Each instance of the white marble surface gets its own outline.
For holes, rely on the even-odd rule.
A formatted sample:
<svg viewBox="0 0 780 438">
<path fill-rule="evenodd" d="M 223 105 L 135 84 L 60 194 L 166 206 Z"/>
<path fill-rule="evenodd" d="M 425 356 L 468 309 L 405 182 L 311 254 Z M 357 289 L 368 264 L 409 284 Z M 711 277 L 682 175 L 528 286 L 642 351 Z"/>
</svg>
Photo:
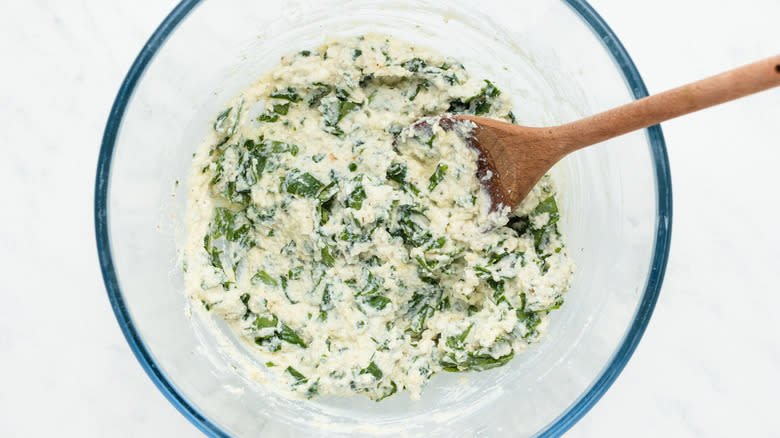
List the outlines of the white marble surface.
<svg viewBox="0 0 780 438">
<path fill-rule="evenodd" d="M 0 77 L 0 170 L 4 183 L 0 221 L 0 270 L 2 277 L 0 315 L 0 437 L 55 436 L 197 436 L 201 435 L 164 399 L 138 365 L 114 320 L 98 269 L 92 221 L 93 178 L 103 126 L 121 80 L 146 39 L 175 4 L 173 0 L 102 1 L 98 0 L 0 2 Z M 597 406 L 568 433 L 573 437 L 630 436 L 777 436 L 780 430 L 780 322 L 780 244 L 778 174 L 780 163 L 780 89 L 664 124 L 673 173 L 675 210 L 672 252 L 665 284 L 652 321 L 630 364 Z M 779 0 L 712 1 L 708 0 L 659 0 L 652 2 L 593 0 L 594 7 L 604 16 L 630 52 L 652 93 L 742 63 L 780 52 Z"/>
</svg>

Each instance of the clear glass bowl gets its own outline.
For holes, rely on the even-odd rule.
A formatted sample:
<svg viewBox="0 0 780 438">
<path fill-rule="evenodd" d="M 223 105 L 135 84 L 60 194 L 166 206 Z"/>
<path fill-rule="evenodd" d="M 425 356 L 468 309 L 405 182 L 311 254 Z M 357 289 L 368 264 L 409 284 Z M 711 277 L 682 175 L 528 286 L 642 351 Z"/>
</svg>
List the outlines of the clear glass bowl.
<svg viewBox="0 0 780 438">
<path fill-rule="evenodd" d="M 187 192 L 186 177 L 192 154 L 207 132 L 210 120 L 228 100 L 257 79 L 285 53 L 321 44 L 325 36 L 379 32 L 431 47 L 461 60 L 475 77 L 490 78 L 514 99 L 519 122 L 533 127 L 568 121 L 645 96 L 647 92 L 630 58 L 606 24 L 584 1 L 482 0 L 478 12 L 469 1 L 264 0 L 184 1 L 165 19 L 138 56 L 121 87 L 107 123 L 98 165 L 95 198 L 96 237 L 104 280 L 117 319 L 141 365 L 172 404 L 209 436 L 242 436 L 359 435 L 500 436 L 558 435 L 570 427 L 599 399 L 621 371 L 643 333 L 659 293 L 669 250 L 671 219 L 670 173 L 660 127 L 628 135 L 570 156 L 553 170 L 561 190 L 562 226 L 579 269 L 564 306 L 553 314 L 545 339 L 500 369 L 462 375 L 445 373 L 435 376 L 418 402 L 402 393 L 379 404 L 363 398 L 298 401 L 281 397 L 249 378 L 239 365 L 241 354 L 227 355 L 238 347 L 229 332 L 220 337 L 205 328 L 208 322 L 193 313 L 185 296 L 177 250 Z"/>
</svg>

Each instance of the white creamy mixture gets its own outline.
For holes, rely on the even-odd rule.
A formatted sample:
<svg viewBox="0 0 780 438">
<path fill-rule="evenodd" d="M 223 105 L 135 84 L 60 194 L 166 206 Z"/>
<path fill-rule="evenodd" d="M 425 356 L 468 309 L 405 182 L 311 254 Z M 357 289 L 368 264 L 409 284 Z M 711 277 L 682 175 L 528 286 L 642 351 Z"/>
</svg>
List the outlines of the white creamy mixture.
<svg viewBox="0 0 780 438">
<path fill-rule="evenodd" d="M 257 350 L 280 384 L 303 396 L 363 394 L 378 401 L 406 388 L 414 399 L 435 372 L 481 370 L 502 366 L 541 336 L 551 310 L 560 306 L 571 281 L 573 265 L 557 225 L 559 216 L 553 182 L 546 176 L 517 210 L 507 216 L 489 212 L 490 201 L 476 177 L 476 153 L 463 140 L 472 124 L 462 121 L 444 130 L 438 117 L 415 129 L 404 129 L 420 118 L 463 112 L 514 122 L 509 101 L 491 81 L 471 79 L 458 61 L 384 36 L 372 35 L 331 41 L 320 47 L 284 57 L 279 66 L 242 94 L 217 116 L 213 131 L 194 157 L 187 224 L 188 240 L 185 255 L 186 287 L 191 297 L 227 323 Z"/>
</svg>

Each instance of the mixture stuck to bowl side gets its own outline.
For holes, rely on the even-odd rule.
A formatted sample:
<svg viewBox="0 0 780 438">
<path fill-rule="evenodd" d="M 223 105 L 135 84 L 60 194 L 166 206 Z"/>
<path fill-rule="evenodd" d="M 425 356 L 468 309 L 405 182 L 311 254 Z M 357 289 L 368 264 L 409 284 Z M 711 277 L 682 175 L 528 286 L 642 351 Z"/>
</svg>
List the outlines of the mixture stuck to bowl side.
<svg viewBox="0 0 780 438">
<path fill-rule="evenodd" d="M 195 155 L 191 176 L 184 261 L 186 288 L 190 297 L 225 322 L 254 348 L 281 385 L 302 396 L 362 394 L 379 401 L 404 388 L 416 399 L 431 376 L 442 371 L 479 371 L 503 365 L 540 338 L 551 310 L 561 306 L 575 269 L 557 224 L 559 217 L 553 181 L 546 175 L 516 211 L 505 214 L 490 212 L 490 199 L 476 178 L 477 154 L 464 140 L 472 124 L 464 121 L 444 130 L 436 117 L 445 114 L 471 114 L 514 121 L 510 102 L 492 82 L 472 79 L 458 61 L 380 34 L 345 39 L 332 39 L 314 50 L 305 50 L 283 58 L 281 64 L 244 92 L 216 117 L 212 131 Z M 422 117 L 434 117 L 423 129 L 406 128 Z"/>
</svg>

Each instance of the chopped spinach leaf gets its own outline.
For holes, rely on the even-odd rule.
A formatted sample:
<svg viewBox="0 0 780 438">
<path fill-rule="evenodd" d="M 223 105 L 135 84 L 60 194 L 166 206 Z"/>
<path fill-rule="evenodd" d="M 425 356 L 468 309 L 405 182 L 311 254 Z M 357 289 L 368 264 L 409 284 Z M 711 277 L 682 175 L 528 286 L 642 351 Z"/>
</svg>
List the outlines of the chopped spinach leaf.
<svg viewBox="0 0 780 438">
<path fill-rule="evenodd" d="M 331 92 L 332 88 L 330 85 L 322 83 L 314 83 L 313 85 L 316 87 L 311 93 L 307 99 L 308 106 L 315 106 L 319 104 L 323 97 L 327 96 Z"/>
<path fill-rule="evenodd" d="M 390 387 L 387 392 L 386 392 L 380 397 L 375 400 L 378 402 L 396 393 L 398 389 L 396 383 L 393 381 L 390 382 Z"/>
<path fill-rule="evenodd" d="M 475 104 L 474 109 L 474 114 L 477 115 L 481 115 L 486 114 L 490 111 L 491 105 L 491 103 L 486 101 L 480 101 Z"/>
<path fill-rule="evenodd" d="M 319 393 L 319 379 L 320 381 L 319 377 L 315 382 L 311 384 L 305 393 L 305 396 L 310 399 Z"/>
<path fill-rule="evenodd" d="M 297 386 L 308 382 L 308 379 L 302 374 L 291 366 L 288 366 L 285 370 L 286 373 L 291 376 L 294 380 L 293 386 Z"/>
<path fill-rule="evenodd" d="M 344 134 L 343 130 L 337 124 L 348 114 L 361 106 L 361 104 L 354 102 L 333 97 L 326 99 L 322 99 L 319 108 L 322 115 L 323 129 L 330 134 L 338 136 L 343 136 Z"/>
<path fill-rule="evenodd" d="M 360 210 L 363 202 L 366 198 L 366 193 L 362 185 L 358 185 L 347 197 L 344 202 L 345 206 L 356 210 Z"/>
<path fill-rule="evenodd" d="M 371 361 L 369 365 L 365 368 L 361 370 L 359 374 L 361 375 L 368 374 L 373 375 L 376 380 L 380 380 L 383 376 L 383 373 L 379 367 L 372 361 Z"/>
<path fill-rule="evenodd" d="M 538 312 L 528 310 L 526 304 L 526 296 L 523 292 L 520 296 L 521 300 L 521 304 L 519 308 L 516 309 L 516 315 L 519 323 L 524 324 L 527 330 L 527 334 L 523 337 L 528 338 L 537 333 L 536 327 L 542 322 Z"/>
<path fill-rule="evenodd" d="M 305 197 L 315 197 L 317 194 L 323 186 L 323 184 L 313 176 L 307 172 L 303 172 L 297 169 L 292 169 L 285 174 L 283 183 L 282 184 L 283 189 L 289 193 Z"/>
<path fill-rule="evenodd" d="M 496 98 L 502 93 L 492 82 L 485 80 L 486 85 L 477 94 L 464 99 L 457 98 L 450 101 L 448 112 L 459 114 L 467 114 L 482 115 L 488 113 L 492 106 L 491 100 Z"/>
<path fill-rule="evenodd" d="M 463 332 L 457 336 L 451 336 L 447 338 L 446 342 L 446 346 L 455 350 L 463 350 L 465 346 L 465 340 L 470 332 L 474 325 L 473 323 Z"/>
<path fill-rule="evenodd" d="M 348 101 L 339 101 L 338 112 L 338 117 L 337 122 L 344 118 L 347 114 L 356 109 L 360 107 L 359 103 Z"/>
<path fill-rule="evenodd" d="M 476 354 L 469 352 L 464 360 L 459 362 L 451 355 L 447 356 L 440 361 L 440 364 L 446 372 L 459 372 L 475 370 L 476 371 L 481 371 L 502 366 L 509 362 L 514 356 L 514 352 L 498 358 L 495 358 L 488 354 Z"/>
<path fill-rule="evenodd" d="M 322 263 L 329 267 L 334 267 L 335 264 L 335 260 L 328 246 L 326 246 L 322 248 L 321 253 L 321 257 Z"/>
<path fill-rule="evenodd" d="M 303 272 L 304 268 L 303 266 L 298 266 L 288 270 L 288 274 L 287 274 L 290 280 L 297 280 L 301 278 L 301 273 Z"/>
<path fill-rule="evenodd" d="M 382 310 L 392 301 L 388 298 L 380 295 L 374 295 L 366 298 L 366 303 L 377 310 Z"/>
<path fill-rule="evenodd" d="M 223 135 L 228 138 L 233 136 L 237 130 L 244 102 L 244 98 L 242 97 L 239 102 L 234 114 L 232 111 L 234 107 L 230 107 L 222 111 L 217 117 L 214 124 L 214 131 L 221 135 Z"/>
<path fill-rule="evenodd" d="M 291 344 L 297 345 L 303 348 L 307 347 L 301 337 L 292 329 L 288 326 L 282 322 L 281 329 L 279 333 L 279 338 L 282 340 Z"/>
<path fill-rule="evenodd" d="M 427 250 L 438 249 L 442 248 L 445 244 L 446 242 L 446 238 L 444 237 L 439 237 L 438 239 L 432 240 L 430 244 L 428 245 Z"/>
<path fill-rule="evenodd" d="M 559 219 L 559 211 L 554 197 L 550 196 L 538 204 L 531 213 L 531 217 L 536 216 L 541 214 L 548 213 L 550 216 L 546 226 L 550 226 L 556 223 Z"/>
<path fill-rule="evenodd" d="M 271 109 L 265 113 L 258 116 L 257 120 L 261 122 L 274 122 L 278 121 L 280 115 L 287 115 L 289 110 L 290 102 L 283 104 L 279 104 L 273 105 L 272 109 Z"/>
<path fill-rule="evenodd" d="M 336 181 L 332 181 L 327 185 L 323 187 L 318 194 L 317 197 L 320 202 L 324 204 L 331 200 L 339 191 L 339 187 Z"/>
<path fill-rule="evenodd" d="M 282 99 L 287 100 L 291 102 L 299 102 L 302 100 L 300 96 L 297 92 L 295 88 L 291 87 L 287 87 L 287 88 L 280 90 L 274 92 L 269 95 L 269 97 L 278 99 Z"/>
<path fill-rule="evenodd" d="M 272 277 L 264 271 L 260 270 L 253 276 L 251 280 L 252 284 L 258 284 L 260 281 L 269 286 L 278 286 L 278 282 Z"/>
<path fill-rule="evenodd" d="M 406 182 L 407 168 L 407 164 L 400 162 L 393 162 L 388 168 L 386 173 L 387 178 L 402 184 Z"/>
<path fill-rule="evenodd" d="M 427 63 L 419 58 L 413 58 L 409 60 L 402 63 L 402 67 L 403 67 L 411 72 L 419 72 L 420 69 L 427 67 Z"/>
<path fill-rule="evenodd" d="M 331 290 L 330 285 L 326 285 L 323 291 L 323 295 L 322 295 L 320 307 L 320 319 L 323 321 L 327 320 L 328 312 L 336 306 L 332 302 L 332 298 L 330 290 Z"/>
<path fill-rule="evenodd" d="M 529 223 L 534 240 L 534 244 L 537 252 L 541 251 L 543 244 L 547 239 L 546 237 L 549 233 L 557 230 L 555 225 L 559 219 L 559 211 L 555 200 L 552 196 L 547 198 L 538 204 L 531 213 L 530 216 L 532 219 Z M 536 228 L 533 218 L 545 213 L 548 214 L 548 220 L 546 224 L 540 228 Z"/>
<path fill-rule="evenodd" d="M 417 85 L 414 91 L 410 96 L 409 99 L 410 101 L 414 101 L 421 91 L 430 87 L 431 83 L 427 80 Z"/>
<path fill-rule="evenodd" d="M 233 108 L 234 107 L 229 107 L 224 110 L 217 115 L 213 128 L 215 131 L 219 132 L 223 130 L 223 126 L 225 122 L 229 116 Z"/>
<path fill-rule="evenodd" d="M 447 164 L 439 163 L 436 168 L 433 174 L 430 176 L 428 190 L 431 191 L 443 180 L 448 169 Z"/>
<path fill-rule="evenodd" d="M 258 116 L 257 119 L 260 122 L 265 122 L 272 123 L 278 121 L 279 117 L 279 114 L 278 114 L 265 113 Z"/>
<path fill-rule="evenodd" d="M 391 235 L 396 235 L 402 238 L 406 244 L 418 247 L 428 242 L 432 237 L 427 228 L 427 217 L 421 212 L 411 205 L 403 205 L 397 208 L 397 220 L 398 228 L 391 231 Z"/>
<path fill-rule="evenodd" d="M 407 174 L 407 164 L 400 162 L 393 162 L 388 168 L 386 172 L 386 177 L 391 180 L 397 182 L 404 191 L 411 191 L 414 195 L 419 194 L 419 189 L 415 185 L 408 182 L 406 178 Z"/>
<path fill-rule="evenodd" d="M 254 320 L 253 325 L 254 329 L 260 330 L 266 328 L 276 328 L 278 323 L 278 319 L 275 315 L 271 314 L 270 316 L 259 316 Z"/>
</svg>

